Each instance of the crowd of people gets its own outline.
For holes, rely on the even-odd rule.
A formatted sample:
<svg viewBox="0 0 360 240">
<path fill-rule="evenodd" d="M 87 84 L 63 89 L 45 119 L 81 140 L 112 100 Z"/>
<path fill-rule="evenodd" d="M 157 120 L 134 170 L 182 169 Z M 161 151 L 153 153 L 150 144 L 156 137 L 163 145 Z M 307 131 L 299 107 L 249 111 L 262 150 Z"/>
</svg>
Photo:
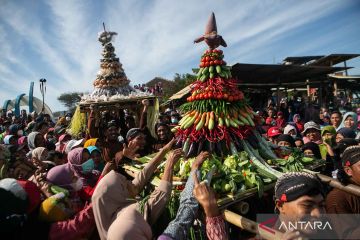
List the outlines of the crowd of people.
<svg viewBox="0 0 360 240">
<path fill-rule="evenodd" d="M 152 87 L 149 87 L 144 84 L 140 84 L 134 85 L 134 89 L 144 92 L 150 93 L 156 96 L 160 96 L 163 95 L 163 90 L 161 82 L 160 82 L 156 84 Z"/>
<path fill-rule="evenodd" d="M 34 235 L 38 239 L 187 239 L 190 228 L 199 214 L 199 209 L 203 209 L 206 234 L 209 239 L 229 239 L 229 233 L 222 214 L 217 205 L 216 195 L 206 182 L 200 182 L 200 169 L 203 162 L 209 157 L 210 153 L 203 151 L 196 158 L 192 165 L 190 176 L 180 196 L 180 205 L 176 216 L 160 234 L 156 235 L 153 230 L 171 195 L 174 166 L 183 155 L 182 148 L 177 148 L 171 128 L 179 122 L 181 115 L 174 109 L 167 109 L 160 115 L 155 128 L 156 137 L 151 135 L 146 123 L 149 100 L 143 100 L 139 122 L 130 111 L 110 111 L 100 112 L 96 105 L 91 106 L 86 131 L 80 136 L 73 136 L 67 131 L 72 115 L 68 114 L 58 119 L 55 124 L 48 114 L 27 113 L 23 110 L 20 116 L 15 116 L 10 110 L 0 118 L 0 213 L 0 234 L 5 239 L 24 239 Z M 287 116 L 281 111 L 270 106 L 265 113 L 258 112 L 263 119 L 263 125 L 257 127 L 280 157 L 286 158 L 285 148 L 298 148 L 308 157 L 326 160 L 326 167 L 322 173 L 336 178 L 345 185 L 350 183 L 360 187 L 360 155 L 359 136 L 360 110 L 343 114 L 337 111 L 329 112 L 325 109 L 320 110 L 318 122 L 310 121 L 303 123 L 302 116 L 293 111 Z M 343 214 L 360 214 L 360 198 L 344 191 L 325 187 L 317 177 L 309 173 L 298 172 L 285 174 L 276 181 L 274 193 L 274 205 L 281 221 L 291 221 L 310 214 L 315 219 L 326 213 Z M 332 233 L 340 238 L 359 238 L 360 234 L 357 221 L 352 220 L 336 223 L 337 228 Z M 125 163 L 129 163 L 149 154 L 156 154 L 136 176 L 129 174 L 123 167 Z M 147 196 L 140 197 L 157 168 L 165 160 L 165 169 L 159 185 Z M 309 233 L 290 230 L 285 232 L 284 239 L 296 239 Z"/>
</svg>

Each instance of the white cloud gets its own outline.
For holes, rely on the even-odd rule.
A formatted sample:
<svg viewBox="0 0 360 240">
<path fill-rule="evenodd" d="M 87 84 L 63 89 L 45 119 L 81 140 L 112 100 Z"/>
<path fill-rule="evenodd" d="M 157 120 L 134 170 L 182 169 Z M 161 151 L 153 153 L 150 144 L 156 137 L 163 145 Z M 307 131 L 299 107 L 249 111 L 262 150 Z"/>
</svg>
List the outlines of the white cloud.
<svg viewBox="0 0 360 240">
<path fill-rule="evenodd" d="M 28 1 L 10 1 L 5 3 L 0 10 L 0 50 L 2 54 L 0 61 L 0 83 L 7 85 L 0 90 L 1 96 L 8 97 L 9 93 L 2 90 L 16 88 L 20 85 L 28 86 L 30 81 L 44 77 L 48 79 L 48 91 L 46 99 L 53 110 L 64 109 L 56 99 L 63 91 L 92 91 L 92 83 L 99 68 L 99 60 L 101 56 L 101 47 L 96 35 L 102 28 L 102 22 L 106 22 L 107 30 L 119 32 L 114 43 L 118 57 L 123 64 L 127 75 L 133 84 L 146 82 L 156 76 L 171 77 L 176 73 L 190 72 L 197 64 L 202 52 L 206 48 L 204 44 L 193 45 L 192 41 L 203 33 L 210 12 L 215 11 L 219 31 L 230 46 L 225 50 L 226 58 L 230 64 L 246 59 L 261 62 L 264 58 L 263 53 L 278 54 L 272 46 L 286 45 L 286 37 L 300 28 L 308 25 L 346 6 L 342 1 L 221 1 L 206 0 L 202 1 L 168 1 L 164 0 L 144 1 L 121 0 L 95 1 L 74 1 L 52 0 L 33 3 Z M 320 38 L 314 45 L 322 49 Z M 9 78 L 16 79 L 16 82 L 6 82 Z M 40 95 L 37 89 L 35 94 Z M 308 43 L 304 43 L 305 49 Z"/>
</svg>

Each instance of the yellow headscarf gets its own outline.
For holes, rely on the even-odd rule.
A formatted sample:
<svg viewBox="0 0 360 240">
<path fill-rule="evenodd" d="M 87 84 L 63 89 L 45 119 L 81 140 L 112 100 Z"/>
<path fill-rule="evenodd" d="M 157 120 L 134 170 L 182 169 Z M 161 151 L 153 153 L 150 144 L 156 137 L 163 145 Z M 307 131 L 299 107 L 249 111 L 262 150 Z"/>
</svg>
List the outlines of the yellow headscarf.
<svg viewBox="0 0 360 240">
<path fill-rule="evenodd" d="M 88 140 L 87 140 L 84 145 L 84 148 L 86 148 L 90 146 L 95 146 L 98 138 L 92 138 Z"/>
</svg>

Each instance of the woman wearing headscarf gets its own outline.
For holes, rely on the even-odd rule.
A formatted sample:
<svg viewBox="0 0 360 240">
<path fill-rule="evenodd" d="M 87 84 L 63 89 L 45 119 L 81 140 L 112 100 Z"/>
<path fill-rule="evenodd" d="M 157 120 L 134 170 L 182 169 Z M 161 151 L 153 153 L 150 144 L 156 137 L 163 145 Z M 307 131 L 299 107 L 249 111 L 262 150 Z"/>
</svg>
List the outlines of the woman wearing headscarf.
<svg viewBox="0 0 360 240">
<path fill-rule="evenodd" d="M 346 138 L 350 138 L 355 139 L 356 135 L 355 131 L 349 128 L 344 127 L 340 129 L 337 132 L 335 140 L 337 144 L 339 142 L 343 139 Z"/>
<path fill-rule="evenodd" d="M 302 150 L 305 156 L 313 157 L 317 159 L 321 159 L 321 156 L 319 147 L 316 143 L 312 142 L 308 142 L 302 146 Z"/>
<path fill-rule="evenodd" d="M 95 146 L 88 146 L 86 149 L 88 150 L 90 155 L 90 159 L 83 163 L 82 166 L 83 171 L 89 171 L 96 170 L 101 172 L 104 168 L 105 165 L 101 155 L 101 153 L 100 149 Z"/>
<path fill-rule="evenodd" d="M 28 144 L 29 151 L 27 155 L 28 158 L 31 158 L 31 154 L 32 150 L 33 150 L 38 147 L 46 147 L 45 143 L 45 139 L 44 139 L 43 135 L 42 135 L 38 132 L 31 132 L 28 136 L 27 140 Z"/>
<path fill-rule="evenodd" d="M 5 145 L 15 145 L 17 144 L 17 140 L 15 136 L 13 135 L 7 135 L 3 138 L 5 139 L 3 140 Z"/>
<path fill-rule="evenodd" d="M 116 171 L 109 172 L 99 183 L 95 190 L 92 200 L 97 228 L 101 239 L 152 239 L 152 233 L 151 226 L 155 223 L 161 212 L 164 208 L 170 196 L 172 186 L 172 175 L 173 167 L 180 157 L 182 153 L 181 149 L 175 150 L 169 154 L 166 162 L 165 171 L 161 181 L 159 185 L 151 195 L 149 199 L 143 203 L 143 208 L 139 204 L 134 198 L 139 194 L 150 179 L 154 171 L 171 148 L 175 141 L 173 140 L 159 151 L 155 157 L 146 165 L 142 171 L 138 173 L 134 180 L 127 180 L 125 176 Z M 128 146 L 122 151 L 123 157 L 130 157 L 136 154 L 134 147 Z"/>
<path fill-rule="evenodd" d="M 62 134 L 59 138 L 57 143 L 55 144 L 56 146 L 55 150 L 59 152 L 64 153 L 66 145 L 66 144 L 70 139 L 71 141 L 71 135 L 67 134 Z"/>
<path fill-rule="evenodd" d="M 37 147 L 39 148 L 35 148 L 32 152 L 31 160 L 34 166 L 35 166 L 39 169 L 44 169 L 48 168 L 48 164 L 45 163 L 48 153 L 48 151 L 46 148 L 42 147 Z"/>
<path fill-rule="evenodd" d="M 64 164 L 55 167 L 50 170 L 47 175 L 47 181 L 53 184 L 61 187 L 67 190 L 67 191 L 60 192 L 44 201 L 41 206 L 39 217 L 45 221 L 52 222 L 56 222 L 51 225 L 49 235 L 49 239 L 85 239 L 90 238 L 95 228 L 95 224 L 93 211 L 91 203 L 87 205 L 83 205 L 78 197 L 78 191 L 80 191 L 82 187 L 82 182 L 76 175 L 70 164 Z"/>
<path fill-rule="evenodd" d="M 346 113 L 345 113 L 342 119 L 342 121 L 338 128 L 336 129 L 337 131 L 344 127 L 347 128 L 348 128 L 356 132 L 357 134 L 358 117 L 356 113 L 354 112 L 348 112 Z"/>
<path fill-rule="evenodd" d="M 67 157 L 68 159 L 68 163 L 71 167 L 75 173 L 75 175 L 83 180 L 83 185 L 88 186 L 86 185 L 94 186 L 94 185 L 97 181 L 98 180 L 99 174 L 95 175 L 91 170 L 91 172 L 87 172 L 83 171 L 83 169 L 82 164 L 86 162 L 89 158 L 90 156 L 89 151 L 85 148 L 80 147 L 74 149 L 70 151 Z"/>
<path fill-rule="evenodd" d="M 301 118 L 299 114 L 295 114 L 293 118 L 293 122 L 294 122 L 297 129 L 297 133 L 298 132 L 300 133 L 304 131 L 304 124 L 301 120 Z"/>
<path fill-rule="evenodd" d="M 27 136 L 23 136 L 18 139 L 18 144 L 19 146 L 23 146 L 24 144 L 24 149 L 25 147 L 28 151 Z"/>
</svg>

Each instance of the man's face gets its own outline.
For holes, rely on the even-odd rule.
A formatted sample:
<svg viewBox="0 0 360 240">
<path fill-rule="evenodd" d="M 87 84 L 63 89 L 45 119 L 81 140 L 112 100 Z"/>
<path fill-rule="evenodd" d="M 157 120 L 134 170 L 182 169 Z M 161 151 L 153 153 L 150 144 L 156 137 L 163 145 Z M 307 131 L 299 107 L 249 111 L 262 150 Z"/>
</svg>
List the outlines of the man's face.
<svg viewBox="0 0 360 240">
<path fill-rule="evenodd" d="M 303 145 L 303 142 L 300 140 L 299 140 L 295 141 L 295 143 L 296 147 L 300 149 Z"/>
<path fill-rule="evenodd" d="M 140 134 L 137 136 L 132 140 L 131 141 L 135 142 L 137 146 L 138 146 L 140 150 L 144 149 L 146 143 L 145 139 L 145 135 L 144 134 Z"/>
<path fill-rule="evenodd" d="M 160 140 L 166 140 L 167 138 L 168 133 L 168 129 L 164 126 L 160 126 L 157 130 L 157 134 Z"/>
<path fill-rule="evenodd" d="M 276 206 L 280 213 L 279 218 L 286 223 L 292 221 L 290 222 L 305 221 L 314 221 L 319 219 L 324 216 L 326 212 L 325 207 L 325 201 L 322 195 L 318 194 L 319 195 L 311 196 L 305 195 L 300 197 L 297 199 L 290 202 L 281 203 L 277 201 Z M 306 229 L 311 230 L 312 229 Z"/>
<path fill-rule="evenodd" d="M 347 173 L 356 184 L 360 186 L 360 161 L 350 166 L 348 166 L 344 167 L 345 172 Z"/>
<path fill-rule="evenodd" d="M 341 119 L 339 114 L 337 113 L 335 113 L 331 115 L 331 124 L 334 126 L 338 127 L 340 124 Z"/>
<path fill-rule="evenodd" d="M 320 131 L 316 129 L 308 129 L 306 132 L 306 136 L 310 141 L 315 142 L 321 139 Z"/>
<path fill-rule="evenodd" d="M 279 141 L 277 145 L 280 146 L 291 147 L 291 144 L 289 142 L 285 141 Z"/>
<path fill-rule="evenodd" d="M 116 141 L 118 137 L 118 128 L 114 126 L 112 126 L 106 130 L 106 136 L 107 140 L 114 141 Z"/>
</svg>

